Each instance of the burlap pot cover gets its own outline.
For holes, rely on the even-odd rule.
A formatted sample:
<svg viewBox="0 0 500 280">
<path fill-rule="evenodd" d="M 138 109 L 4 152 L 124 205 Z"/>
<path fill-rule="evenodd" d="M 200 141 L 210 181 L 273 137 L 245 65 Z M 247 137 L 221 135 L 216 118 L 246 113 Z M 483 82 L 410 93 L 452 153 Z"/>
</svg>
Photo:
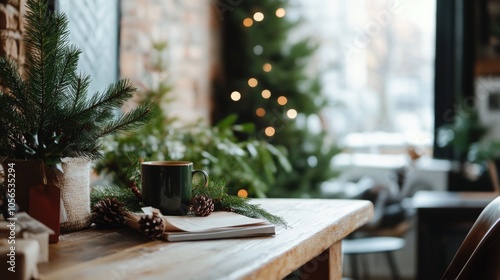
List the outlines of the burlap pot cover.
<svg viewBox="0 0 500 280">
<path fill-rule="evenodd" d="M 67 221 L 61 223 L 61 232 L 69 232 L 84 229 L 90 226 L 91 222 L 90 199 L 90 160 L 83 158 L 62 158 L 62 165 L 63 173 L 53 168 L 45 168 L 45 172 L 48 182 L 57 186 L 61 189 L 61 196 L 67 218 Z M 16 185 L 16 202 L 22 211 L 28 211 L 29 203 L 29 187 L 43 183 L 42 168 L 41 161 L 33 160 L 15 160 L 7 159 L 1 164 L 6 171 L 8 163 L 15 163 Z"/>
</svg>

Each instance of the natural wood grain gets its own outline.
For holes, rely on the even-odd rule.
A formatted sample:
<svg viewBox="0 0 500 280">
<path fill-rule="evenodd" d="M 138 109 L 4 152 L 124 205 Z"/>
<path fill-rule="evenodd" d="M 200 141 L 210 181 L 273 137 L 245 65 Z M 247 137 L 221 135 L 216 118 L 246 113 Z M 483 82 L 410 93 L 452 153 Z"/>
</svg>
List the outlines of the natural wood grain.
<svg viewBox="0 0 500 280">
<path fill-rule="evenodd" d="M 330 274 L 340 280 L 341 270 L 340 240 L 370 220 L 373 215 L 373 207 L 369 201 L 343 200 L 291 199 L 253 199 L 254 203 L 259 204 L 270 212 L 283 217 L 289 224 L 291 228 L 278 228 L 276 236 L 267 237 L 169 243 L 160 241 L 147 241 L 137 233 L 127 229 L 112 231 L 91 230 L 65 235 L 59 243 L 50 246 L 50 263 L 39 266 L 44 279 L 118 279 L 281 279 L 325 251 L 329 252 Z"/>
<path fill-rule="evenodd" d="M 342 279 L 342 257 L 341 242 L 336 242 L 329 250 L 330 254 L 329 273 L 329 278 L 332 279 L 338 280 Z"/>
</svg>

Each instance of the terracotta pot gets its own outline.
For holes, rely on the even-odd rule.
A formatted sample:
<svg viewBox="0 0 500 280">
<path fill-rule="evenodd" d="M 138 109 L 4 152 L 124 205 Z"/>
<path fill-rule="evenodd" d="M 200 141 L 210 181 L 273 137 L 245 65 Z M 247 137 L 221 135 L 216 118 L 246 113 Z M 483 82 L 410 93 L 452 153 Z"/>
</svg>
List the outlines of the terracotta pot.
<svg viewBox="0 0 500 280">
<path fill-rule="evenodd" d="M 63 172 L 53 168 L 43 167 L 40 160 L 17 160 L 7 159 L 1 164 L 6 171 L 9 163 L 15 163 L 15 197 L 21 211 L 25 211 L 29 214 L 34 211 L 43 211 L 43 209 L 29 209 L 30 203 L 30 188 L 43 184 L 43 175 L 44 171 L 49 185 L 54 185 L 60 188 L 60 194 L 67 219 L 60 224 L 62 232 L 66 232 L 80 230 L 89 227 L 91 223 L 90 198 L 90 160 L 83 158 L 62 158 L 62 165 Z"/>
</svg>

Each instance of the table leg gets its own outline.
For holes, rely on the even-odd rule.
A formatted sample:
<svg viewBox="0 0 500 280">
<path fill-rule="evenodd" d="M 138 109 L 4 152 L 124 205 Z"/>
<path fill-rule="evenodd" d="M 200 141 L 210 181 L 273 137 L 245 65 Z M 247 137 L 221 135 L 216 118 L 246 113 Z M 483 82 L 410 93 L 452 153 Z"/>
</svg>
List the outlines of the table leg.
<svg viewBox="0 0 500 280">
<path fill-rule="evenodd" d="M 313 259 L 302 266 L 300 270 L 300 279 L 302 280 L 311 279 L 309 280 L 323 279 L 338 280 L 342 279 L 342 263 L 341 242 L 336 242 L 333 246 L 326 250 L 318 256 Z"/>
<path fill-rule="evenodd" d="M 342 256 L 341 241 L 339 241 L 329 248 L 330 257 L 329 266 L 330 271 L 329 272 L 329 279 L 334 280 L 341 280 L 342 278 Z"/>
</svg>

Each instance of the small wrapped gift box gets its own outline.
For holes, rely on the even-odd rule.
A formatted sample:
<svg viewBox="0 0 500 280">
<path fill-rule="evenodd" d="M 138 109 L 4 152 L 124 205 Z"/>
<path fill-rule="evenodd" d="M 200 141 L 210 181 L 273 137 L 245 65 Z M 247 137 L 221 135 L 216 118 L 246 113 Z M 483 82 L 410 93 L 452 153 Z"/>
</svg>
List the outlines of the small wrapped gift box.
<svg viewBox="0 0 500 280">
<path fill-rule="evenodd" d="M 26 239 L 9 239 L 15 241 L 10 243 L 8 239 L 0 239 L 0 279 L 24 280 L 37 279 L 39 278 L 37 264 L 39 253 L 39 244 L 36 240 Z"/>
<path fill-rule="evenodd" d="M 52 230 L 40 222 L 30 216 L 26 212 L 21 212 L 16 214 L 14 218 L 10 218 L 6 221 L 0 221 L 0 239 L 4 239 L 8 242 L 18 242 L 18 240 L 25 239 L 35 240 L 38 244 L 39 250 L 38 249 L 39 254 L 37 257 L 37 263 L 49 262 L 49 253 L 48 249 L 49 241 L 49 235 L 54 233 Z"/>
</svg>

